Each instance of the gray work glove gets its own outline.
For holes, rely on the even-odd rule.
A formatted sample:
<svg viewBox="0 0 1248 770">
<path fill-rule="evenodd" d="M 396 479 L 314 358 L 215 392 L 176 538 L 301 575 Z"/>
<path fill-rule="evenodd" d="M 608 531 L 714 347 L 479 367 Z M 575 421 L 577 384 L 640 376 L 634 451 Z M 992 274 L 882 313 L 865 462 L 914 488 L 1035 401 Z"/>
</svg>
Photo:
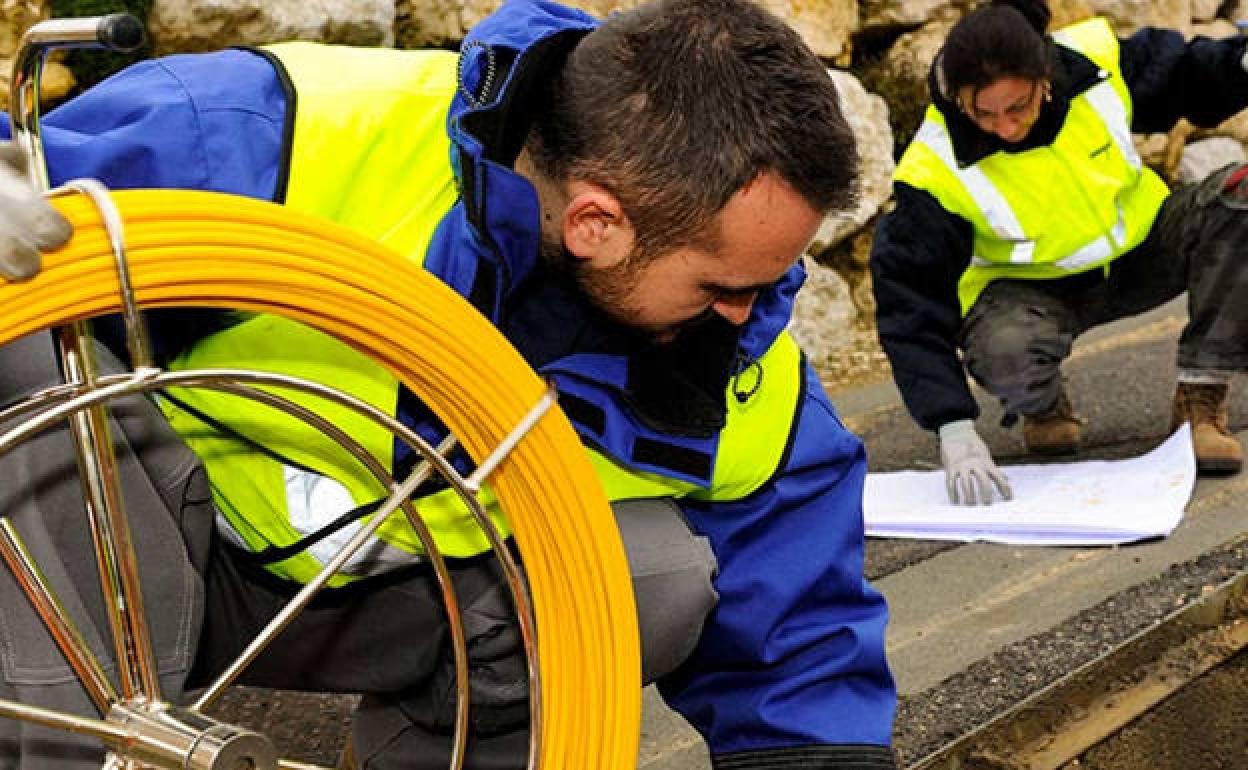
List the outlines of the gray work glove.
<svg viewBox="0 0 1248 770">
<path fill-rule="evenodd" d="M 993 485 L 1003 501 L 1012 499 L 1012 491 L 1005 476 L 997 467 L 987 447 L 977 433 L 971 420 L 965 419 L 947 423 L 939 428 L 940 452 L 946 475 L 946 482 L 949 498 L 952 503 L 966 505 L 991 504 L 994 498 Z"/>
<path fill-rule="evenodd" d="M 71 237 L 72 229 L 68 221 L 37 192 L 26 173 L 26 158 L 14 142 L 0 142 L 0 277 L 12 280 L 26 280 L 37 274 L 41 266 L 40 250 L 57 249 Z"/>
</svg>

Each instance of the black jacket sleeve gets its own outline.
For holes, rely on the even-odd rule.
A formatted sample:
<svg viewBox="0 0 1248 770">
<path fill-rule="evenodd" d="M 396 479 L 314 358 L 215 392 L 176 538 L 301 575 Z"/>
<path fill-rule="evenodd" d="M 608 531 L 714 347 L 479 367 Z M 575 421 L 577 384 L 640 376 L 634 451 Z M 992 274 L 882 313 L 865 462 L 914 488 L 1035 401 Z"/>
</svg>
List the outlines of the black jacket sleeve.
<svg viewBox="0 0 1248 770">
<path fill-rule="evenodd" d="M 236 311 L 211 308 L 174 308 L 144 311 L 145 318 L 153 362 L 161 368 L 169 366 L 173 359 L 189 350 L 194 344 L 216 332 L 227 329 L 247 316 Z M 118 359 L 131 366 L 123 316 L 111 315 L 96 319 L 93 325 L 93 333 Z"/>
<path fill-rule="evenodd" d="M 978 417 L 979 408 L 970 391 L 956 347 L 961 318 L 957 282 L 969 263 L 972 246 L 971 223 L 946 211 L 930 194 L 899 181 L 894 185 L 895 209 L 879 218 L 870 260 L 877 311 L 877 325 L 882 346 L 891 363 L 894 379 L 908 410 L 922 428 L 933 431 L 949 421 Z"/>
<path fill-rule="evenodd" d="M 1143 133 L 1168 131 L 1182 117 L 1201 127 L 1213 127 L 1248 106 L 1248 76 L 1241 63 L 1248 38 L 1237 36 L 1220 39 L 1198 36 L 1187 42 L 1176 30 L 1145 27 L 1120 43 L 1120 63 L 1134 106 L 1133 130 Z"/>
</svg>

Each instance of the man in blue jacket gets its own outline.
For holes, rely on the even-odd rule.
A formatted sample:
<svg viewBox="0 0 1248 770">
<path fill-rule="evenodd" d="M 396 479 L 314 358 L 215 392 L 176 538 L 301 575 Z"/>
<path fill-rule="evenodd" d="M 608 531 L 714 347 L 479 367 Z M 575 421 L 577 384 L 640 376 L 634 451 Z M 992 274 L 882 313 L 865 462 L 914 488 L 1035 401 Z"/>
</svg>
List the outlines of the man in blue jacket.
<svg viewBox="0 0 1248 770">
<path fill-rule="evenodd" d="M 813 371 L 784 329 L 804 273 L 798 261 L 825 214 L 852 201 L 858 157 L 823 65 L 786 25 L 747 0 L 667 0 L 598 20 L 546 2 L 510 2 L 472 31 L 457 59 L 441 52 L 370 51 L 300 44 L 169 58 L 135 65 L 48 115 L 43 133 L 53 182 L 89 175 L 114 186 L 210 189 L 266 199 L 332 218 L 408 254 L 478 307 L 559 391 L 560 404 L 597 460 L 621 524 L 637 588 L 645 674 L 706 739 L 716 768 L 892 768 L 890 739 L 895 693 L 884 655 L 885 602 L 863 579 L 862 446 L 841 424 Z M 395 600 L 436 605 L 427 574 L 409 561 L 351 577 L 335 601 L 308 610 L 289 635 L 357 634 L 378 656 L 363 684 L 316 649 L 287 649 L 248 670 L 249 682 L 271 686 L 322 686 L 366 693 L 352 732 L 358 757 L 366 767 L 443 767 L 453 709 L 438 682 L 448 669 L 431 609 L 395 617 Z M 291 514 L 291 488 L 312 489 L 333 472 L 282 462 L 299 451 L 275 432 L 239 442 L 234 468 L 279 462 L 288 482 L 255 507 L 232 505 L 244 495 L 205 458 L 219 528 L 207 547 L 201 535 L 177 531 L 203 584 L 162 604 L 206 608 L 191 683 L 215 671 L 300 583 L 301 570 L 263 555 L 292 545 L 271 522 Z M 523 662 L 496 572 L 467 546 L 452 559 L 456 582 L 467 590 L 474 715 L 468 767 L 522 767 L 527 736 Z M 368 373 L 374 365 L 281 319 L 216 315 L 189 323 L 184 311 L 153 314 L 158 357 L 170 368 L 227 365 L 278 339 L 325 364 Z M 0 179 L 0 231 L 8 273 L 19 278 L 37 269 L 37 251 L 65 238 L 55 219 L 11 175 Z M 193 447 L 208 425 L 224 441 L 239 437 L 235 415 L 209 401 L 165 407 L 177 436 Z M 427 435 L 438 435 L 438 421 L 400 389 L 392 403 L 397 417 Z M 644 561 L 658 552 L 660 583 L 647 585 Z M 4 401 L 23 388 L 0 379 Z M 400 638 L 406 646 L 401 661 L 386 653 Z M 396 451 L 396 472 L 412 459 Z M 343 511 L 320 510 L 327 522 Z"/>
</svg>

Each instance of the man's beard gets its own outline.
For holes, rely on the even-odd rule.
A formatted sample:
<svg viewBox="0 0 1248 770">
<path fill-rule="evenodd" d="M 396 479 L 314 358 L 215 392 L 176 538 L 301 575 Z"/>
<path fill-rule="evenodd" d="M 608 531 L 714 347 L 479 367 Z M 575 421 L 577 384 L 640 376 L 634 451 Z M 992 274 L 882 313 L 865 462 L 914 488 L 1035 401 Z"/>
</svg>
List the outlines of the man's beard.
<svg viewBox="0 0 1248 770">
<path fill-rule="evenodd" d="M 575 287 L 591 307 L 618 325 L 631 336 L 644 334 L 641 330 L 630 323 L 630 319 L 637 317 L 638 309 L 633 296 L 644 259 L 640 254 L 632 253 L 617 265 L 607 268 L 591 268 L 588 263 L 572 254 L 561 244 L 543 243 L 542 255 L 545 262 L 555 276 Z"/>
<path fill-rule="evenodd" d="M 630 361 L 626 397 L 641 420 L 655 430 L 677 435 L 708 436 L 723 427 L 726 417 L 725 394 L 728 381 L 736 373 L 738 345 L 741 329 L 709 309 L 705 312 L 678 325 L 670 336 L 639 328 L 628 321 L 636 315 L 635 289 L 645 258 L 633 253 L 616 267 L 592 269 L 560 246 L 556 253 L 543 254 L 550 271 L 580 294 L 582 300 L 609 328 L 605 337 L 615 341 L 608 346 L 628 355 Z"/>
</svg>

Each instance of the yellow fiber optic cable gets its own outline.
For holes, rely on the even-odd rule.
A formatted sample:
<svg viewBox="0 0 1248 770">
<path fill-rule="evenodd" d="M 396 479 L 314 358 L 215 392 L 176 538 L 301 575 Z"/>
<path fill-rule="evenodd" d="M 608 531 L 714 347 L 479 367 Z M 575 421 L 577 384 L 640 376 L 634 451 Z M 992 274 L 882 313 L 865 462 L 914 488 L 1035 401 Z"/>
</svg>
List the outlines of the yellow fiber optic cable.
<svg viewBox="0 0 1248 770">
<path fill-rule="evenodd" d="M 320 329 L 348 343 L 385 366 L 438 415 L 478 462 L 492 451 L 542 397 L 546 386 L 493 326 L 455 292 L 402 256 L 341 226 L 265 202 L 215 193 L 165 190 L 133 190 L 112 193 L 124 221 L 131 280 L 138 304 L 143 308 L 210 306 L 276 313 Z M 635 768 L 641 707 L 638 632 L 627 564 L 609 506 L 579 440 L 561 412 L 552 409 L 519 444 L 489 480 L 513 526 L 530 585 L 536 618 L 544 716 L 539 766 L 547 770 L 620 770 Z M 52 200 L 76 227 L 69 245 L 45 256 L 45 270 L 26 284 L 0 283 L 0 345 L 31 332 L 121 310 L 116 264 L 96 208 L 85 196 L 73 195 Z"/>
</svg>

